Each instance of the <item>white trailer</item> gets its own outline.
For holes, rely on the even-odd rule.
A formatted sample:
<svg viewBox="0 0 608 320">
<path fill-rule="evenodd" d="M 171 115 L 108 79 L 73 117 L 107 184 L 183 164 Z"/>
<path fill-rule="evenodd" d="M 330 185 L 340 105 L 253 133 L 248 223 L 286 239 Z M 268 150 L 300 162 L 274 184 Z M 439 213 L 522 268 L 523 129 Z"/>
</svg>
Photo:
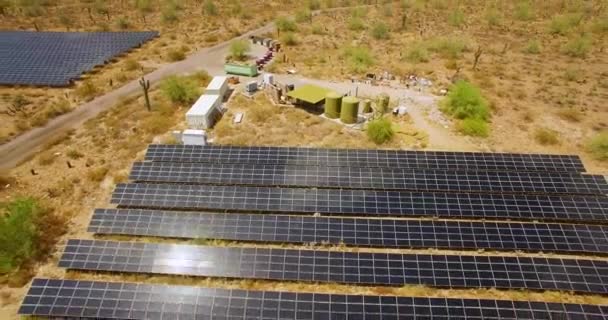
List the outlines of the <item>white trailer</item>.
<svg viewBox="0 0 608 320">
<path fill-rule="evenodd" d="M 228 77 L 224 76 L 217 76 L 212 78 L 212 80 L 207 87 L 205 91 L 205 94 L 210 95 L 219 95 L 222 99 L 224 98 L 229 87 L 228 84 Z"/>
<path fill-rule="evenodd" d="M 221 114 L 220 107 L 221 109 L 222 100 L 219 95 L 209 95 L 205 94 L 200 97 L 186 114 L 186 121 L 190 129 L 206 129 L 212 127 Z"/>
</svg>

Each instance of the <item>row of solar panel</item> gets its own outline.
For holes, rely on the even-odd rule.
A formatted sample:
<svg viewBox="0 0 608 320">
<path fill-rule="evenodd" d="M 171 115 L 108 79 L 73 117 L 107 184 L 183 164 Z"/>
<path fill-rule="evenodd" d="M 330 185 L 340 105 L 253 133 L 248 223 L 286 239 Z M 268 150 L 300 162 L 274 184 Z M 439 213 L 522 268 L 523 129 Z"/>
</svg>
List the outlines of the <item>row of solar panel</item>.
<svg viewBox="0 0 608 320">
<path fill-rule="evenodd" d="M 307 212 L 340 215 L 366 215 L 407 217 L 424 216 L 459 218 L 508 218 L 528 220 L 547 220 L 601 222 L 608 220 L 608 198 L 599 196 L 561 196 L 454 193 L 352 190 L 249 187 L 196 185 L 145 184 L 118 184 L 112 196 L 111 202 L 122 207 L 144 208 L 228 210 L 302 213 Z"/>
<path fill-rule="evenodd" d="M 259 147 L 207 146 L 173 145 L 150 145 L 147 151 L 145 159 L 150 161 L 167 162 L 222 163 L 293 165 L 312 165 L 346 167 L 420 168 L 446 170 L 526 171 L 559 171 L 584 172 L 585 168 L 578 156 L 568 155 L 520 154 L 464 152 L 407 151 L 399 150 L 366 150 L 299 148 Z"/>
<path fill-rule="evenodd" d="M 27 315 L 75 318 L 79 317 L 113 319 L 161 319 L 307 319 L 320 320 L 331 319 L 381 319 L 386 320 L 409 319 L 439 319 L 443 320 L 466 319 L 582 319 L 595 320 L 608 318 L 608 306 L 519 301 L 385 296 L 370 296 L 335 294 L 259 291 L 145 284 L 43 279 L 38 278 L 33 281 L 18 314 Z"/>
<path fill-rule="evenodd" d="M 325 282 L 364 285 L 384 285 L 388 286 L 421 285 L 445 288 L 482 288 L 556 290 L 603 294 L 608 293 L 608 261 L 594 260 L 501 256 L 403 254 L 312 250 L 291 250 L 275 248 L 212 247 L 134 242 L 125 242 L 70 239 L 58 265 L 70 269 L 115 272 L 182 275 L 195 276 L 275 280 Z"/>
<path fill-rule="evenodd" d="M 357 218 L 345 218 L 260 214 L 212 213 L 163 211 L 128 209 L 97 209 L 94 213 L 87 231 L 98 234 L 105 234 L 197 239 L 215 239 L 243 241 L 289 243 L 344 244 L 350 246 L 364 246 L 402 248 L 490 249 L 495 250 L 517 250 L 538 252 L 589 253 L 604 254 L 608 253 L 608 227 L 576 224 L 517 223 L 509 222 L 431 221 Z"/>
<path fill-rule="evenodd" d="M 30 32 L 0 31 L 0 84 L 65 86 L 76 79 L 83 73 L 98 65 L 102 65 L 116 56 L 157 36 L 159 32 L 101 32 L 97 33 L 65 32 Z"/>
<path fill-rule="evenodd" d="M 164 182 L 263 186 L 315 187 L 358 189 L 413 190 L 463 192 L 533 193 L 584 194 L 593 194 L 604 195 L 608 194 L 608 184 L 602 175 L 585 175 L 569 173 L 537 173 L 468 171 L 460 172 L 441 170 L 341 167 L 277 165 L 223 164 L 167 163 L 136 162 L 132 168 L 130 179 L 137 182 Z"/>
</svg>

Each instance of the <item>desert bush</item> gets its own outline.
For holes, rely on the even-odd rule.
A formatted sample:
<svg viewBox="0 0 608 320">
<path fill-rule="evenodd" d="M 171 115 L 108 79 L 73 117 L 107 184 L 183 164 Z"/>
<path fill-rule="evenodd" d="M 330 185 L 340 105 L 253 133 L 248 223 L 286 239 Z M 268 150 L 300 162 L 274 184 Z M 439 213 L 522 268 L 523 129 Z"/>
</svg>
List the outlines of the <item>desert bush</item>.
<svg viewBox="0 0 608 320">
<path fill-rule="evenodd" d="M 66 152 L 66 156 L 71 159 L 76 160 L 81 158 L 84 157 L 84 154 L 75 149 L 71 149 Z"/>
<path fill-rule="evenodd" d="M 394 135 L 394 131 L 390 120 L 386 118 L 380 118 L 373 120 L 368 123 L 366 131 L 368 136 L 370 140 L 377 144 L 382 144 L 386 142 L 391 140 Z"/>
<path fill-rule="evenodd" d="M 297 30 L 297 26 L 295 22 L 288 18 L 284 17 L 279 17 L 275 20 L 275 24 L 278 30 L 282 32 L 294 32 Z"/>
<path fill-rule="evenodd" d="M 368 48 L 362 47 L 349 47 L 344 50 L 344 55 L 347 59 L 349 63 L 350 67 L 354 72 L 361 73 L 367 71 L 370 67 L 374 65 L 374 60 Z"/>
<path fill-rule="evenodd" d="M 570 67 L 566 69 L 564 73 L 564 79 L 567 81 L 572 82 L 577 81 L 581 78 L 582 70 Z"/>
<path fill-rule="evenodd" d="M 275 114 L 275 110 L 271 106 L 263 104 L 264 105 L 253 105 L 248 111 L 245 116 L 251 121 L 257 124 L 264 124 Z"/>
<path fill-rule="evenodd" d="M 538 40 L 532 39 L 530 40 L 529 40 L 523 50 L 524 53 L 531 54 L 539 54 L 541 50 L 540 43 Z"/>
<path fill-rule="evenodd" d="M 589 141 L 587 148 L 594 158 L 601 161 L 608 161 L 608 132 L 601 132 Z"/>
<path fill-rule="evenodd" d="M 218 14 L 218 10 L 215 4 L 212 0 L 206 0 L 203 5 L 203 13 L 206 15 L 211 16 L 215 16 Z"/>
<path fill-rule="evenodd" d="M 326 33 L 322 25 L 316 24 L 314 24 L 311 29 L 312 34 L 319 35 L 324 35 Z"/>
<path fill-rule="evenodd" d="M 38 158 L 37 162 L 39 165 L 46 166 L 53 164 L 56 158 L 56 157 L 53 153 L 49 152 L 44 152 L 46 153 L 41 153 Z"/>
<path fill-rule="evenodd" d="M 471 136 L 482 137 L 487 137 L 489 134 L 489 127 L 486 121 L 481 119 L 473 118 L 467 118 L 460 121 L 457 126 L 458 131 L 465 135 Z"/>
<path fill-rule="evenodd" d="M 174 62 L 184 60 L 186 57 L 186 55 L 182 48 L 176 48 L 169 50 L 167 54 L 167 60 L 171 62 Z"/>
<path fill-rule="evenodd" d="M 415 43 L 413 44 L 407 48 L 407 50 L 405 54 L 405 59 L 411 63 L 415 63 L 428 62 L 429 60 L 429 53 L 424 44 L 420 43 Z"/>
<path fill-rule="evenodd" d="M 549 25 L 549 33 L 563 35 L 567 35 L 571 29 L 579 24 L 582 19 L 582 15 L 578 14 L 566 14 L 564 15 L 560 15 L 553 17 Z"/>
<path fill-rule="evenodd" d="M 559 136 L 557 132 L 553 130 L 545 128 L 537 128 L 534 133 L 534 137 L 537 142 L 538 143 L 542 145 L 554 145 L 559 144 Z"/>
<path fill-rule="evenodd" d="M 161 22 L 169 24 L 177 22 L 178 18 L 178 14 L 176 8 L 172 6 L 167 6 L 162 10 L 161 15 Z"/>
<path fill-rule="evenodd" d="M 103 166 L 103 167 L 96 168 L 89 171 L 87 174 L 88 179 L 93 182 L 101 182 L 106 176 L 109 170 L 107 167 Z"/>
<path fill-rule="evenodd" d="M 12 2 L 9 0 L 0 0 L 0 15 L 6 15 L 11 8 L 12 6 Z"/>
<path fill-rule="evenodd" d="M 183 77 L 174 76 L 170 76 L 162 81 L 161 86 L 161 90 L 163 93 L 171 102 L 181 104 L 189 104 L 194 102 L 198 98 L 200 93 L 198 88 L 195 82 L 190 79 Z"/>
<path fill-rule="evenodd" d="M 152 8 L 151 1 L 149 0 L 135 0 L 135 5 L 138 11 L 142 14 L 144 14 L 152 12 Z"/>
<path fill-rule="evenodd" d="M 298 41 L 294 33 L 292 32 L 286 32 L 288 33 L 284 33 L 281 37 L 281 42 L 287 46 L 296 46 L 298 43 Z"/>
<path fill-rule="evenodd" d="M 567 121 L 574 122 L 580 122 L 583 118 L 583 113 L 579 110 L 575 108 L 565 108 L 558 111 L 557 114 L 559 117 Z"/>
<path fill-rule="evenodd" d="M 520 0 L 515 6 L 514 12 L 514 16 L 517 20 L 526 21 L 532 20 L 534 18 L 534 14 L 530 3 L 528 0 Z"/>
<path fill-rule="evenodd" d="M 42 230 L 37 230 L 36 219 L 42 210 L 34 200 L 30 198 L 21 198 L 7 204 L 2 204 L 0 208 L 2 212 L 0 216 L 0 274 L 6 274 L 18 268 L 22 263 L 35 255 L 38 232 L 44 231 Z"/>
<path fill-rule="evenodd" d="M 429 40 L 427 46 L 429 51 L 439 53 L 443 58 L 458 59 L 462 54 L 462 53 L 468 49 L 467 44 L 463 39 L 455 37 L 440 37 Z"/>
<path fill-rule="evenodd" d="M 41 1 L 33 0 L 27 0 L 25 1 L 23 0 L 19 2 L 19 6 L 21 7 L 24 14 L 25 15 L 29 17 L 37 17 L 42 16 L 45 12 L 43 7 L 42 6 Z"/>
<path fill-rule="evenodd" d="M 307 2 L 307 6 L 309 10 L 314 11 L 314 10 L 318 10 L 321 8 L 321 4 L 319 0 L 308 0 Z"/>
<path fill-rule="evenodd" d="M 133 59 L 127 59 L 124 64 L 124 67 L 126 71 L 132 71 L 140 69 L 141 67 L 140 63 Z"/>
<path fill-rule="evenodd" d="M 350 17 L 348 21 L 348 28 L 353 31 L 360 31 L 365 29 L 365 25 L 362 19 L 357 17 Z"/>
<path fill-rule="evenodd" d="M 569 56 L 574 57 L 581 58 L 585 58 L 590 50 L 592 45 L 592 41 L 590 37 L 586 36 L 576 36 L 567 42 L 561 49 L 563 53 Z"/>
<path fill-rule="evenodd" d="M 465 23 L 465 16 L 463 12 L 458 8 L 456 8 L 456 9 L 452 11 L 448 17 L 448 22 L 451 26 L 455 27 L 459 27 Z"/>
<path fill-rule="evenodd" d="M 441 109 L 446 113 L 453 116 L 458 119 L 465 119 L 470 118 L 483 120 L 484 121 L 488 119 L 490 115 L 489 106 L 487 100 L 482 95 L 479 89 L 469 82 L 464 81 L 460 81 L 453 85 L 448 94 L 441 103 Z"/>
<path fill-rule="evenodd" d="M 608 15 L 604 15 L 597 18 L 597 20 L 593 23 L 591 28 L 594 33 L 602 34 L 607 33 L 608 33 Z"/>
<path fill-rule="evenodd" d="M 130 28 L 131 25 L 129 21 L 126 17 L 121 17 L 117 20 L 116 25 L 118 28 L 119 29 L 124 30 Z"/>
<path fill-rule="evenodd" d="M 190 76 L 191 79 L 197 82 L 197 84 L 201 86 L 205 86 L 211 81 L 211 77 L 206 71 L 202 70 L 196 72 Z"/>
<path fill-rule="evenodd" d="M 373 27 L 372 28 L 371 33 L 374 38 L 378 40 L 383 40 L 388 39 L 390 35 L 390 31 L 388 26 L 384 23 L 379 21 L 379 22 L 374 23 Z"/>
<path fill-rule="evenodd" d="M 98 93 L 98 89 L 97 88 L 93 83 L 93 82 L 89 80 L 85 80 L 75 91 L 76 95 L 83 99 L 89 99 L 93 97 Z"/>
<path fill-rule="evenodd" d="M 161 112 L 150 117 L 145 120 L 143 124 L 143 129 L 147 132 L 154 134 L 159 134 L 167 132 L 170 128 L 172 124 L 171 119 Z"/>
<path fill-rule="evenodd" d="M 237 60 L 241 61 L 246 59 L 251 49 L 251 45 L 250 45 L 249 41 L 243 40 L 236 40 L 232 42 L 231 41 L 230 47 L 229 49 L 231 58 Z"/>
<path fill-rule="evenodd" d="M 489 8 L 485 14 L 485 18 L 489 26 L 500 26 L 502 23 L 502 17 L 500 11 L 499 11 L 495 8 Z"/>
<path fill-rule="evenodd" d="M 305 9 L 303 10 L 298 10 L 295 15 L 295 21 L 299 23 L 310 22 L 312 18 L 312 14 L 309 10 Z"/>
</svg>

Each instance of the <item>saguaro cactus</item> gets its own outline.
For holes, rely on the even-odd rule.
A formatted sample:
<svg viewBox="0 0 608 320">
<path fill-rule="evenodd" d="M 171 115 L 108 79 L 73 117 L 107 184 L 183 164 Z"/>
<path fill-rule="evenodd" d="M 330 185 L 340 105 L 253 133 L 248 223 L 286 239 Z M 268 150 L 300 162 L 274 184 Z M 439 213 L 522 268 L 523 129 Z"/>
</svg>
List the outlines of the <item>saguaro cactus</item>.
<svg viewBox="0 0 608 320">
<path fill-rule="evenodd" d="M 144 93 L 146 108 L 149 110 L 147 111 L 151 111 L 151 106 L 148 93 L 150 86 L 150 82 L 149 80 L 145 80 L 143 76 L 139 81 L 140 86 L 141 86 L 144 91 Z"/>
</svg>

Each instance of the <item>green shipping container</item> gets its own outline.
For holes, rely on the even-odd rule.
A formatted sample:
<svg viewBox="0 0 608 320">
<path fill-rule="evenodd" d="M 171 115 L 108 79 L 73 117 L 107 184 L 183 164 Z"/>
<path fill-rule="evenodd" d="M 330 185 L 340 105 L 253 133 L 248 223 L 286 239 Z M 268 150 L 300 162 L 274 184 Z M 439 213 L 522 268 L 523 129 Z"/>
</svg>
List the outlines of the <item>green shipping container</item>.
<svg viewBox="0 0 608 320">
<path fill-rule="evenodd" d="M 258 75 L 258 71 L 257 66 L 253 65 L 243 65 L 227 63 L 224 67 L 226 73 L 230 74 L 246 76 L 253 77 Z"/>
<path fill-rule="evenodd" d="M 324 112 L 326 117 L 333 119 L 339 118 L 341 116 L 340 115 L 342 96 L 335 92 L 331 92 L 326 95 L 325 100 L 325 108 Z"/>
<path fill-rule="evenodd" d="M 343 123 L 350 124 L 356 123 L 358 119 L 358 113 L 359 99 L 350 96 L 342 98 L 342 102 L 340 118 Z"/>
</svg>

